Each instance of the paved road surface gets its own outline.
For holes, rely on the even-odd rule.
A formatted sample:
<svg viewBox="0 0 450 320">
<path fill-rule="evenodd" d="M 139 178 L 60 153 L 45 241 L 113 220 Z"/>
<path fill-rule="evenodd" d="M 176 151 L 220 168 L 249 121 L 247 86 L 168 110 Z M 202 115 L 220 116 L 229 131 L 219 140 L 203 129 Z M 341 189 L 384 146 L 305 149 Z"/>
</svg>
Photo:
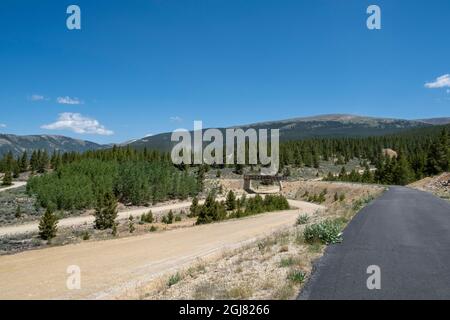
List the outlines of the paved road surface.
<svg viewBox="0 0 450 320">
<path fill-rule="evenodd" d="M 84 298 L 90 299 L 99 298 L 110 298 L 149 280 L 164 272 L 175 272 L 171 269 L 193 263 L 198 258 L 217 253 L 226 248 L 233 248 L 261 236 L 294 224 L 300 210 L 297 209 L 258 215 L 224 222 L 160 232 L 120 239 L 86 242 L 79 244 L 30 251 L 8 256 L 0 256 L 0 299 L 46 299 L 59 298 L 63 299 Z M 81 269 L 81 290 L 68 290 L 66 286 L 68 275 L 66 271 L 69 265 L 78 265 Z M 323 207 L 295 200 L 292 204 L 301 209 L 302 213 L 312 214 Z"/>
<path fill-rule="evenodd" d="M 383 195 L 361 211 L 352 221 L 345 230 L 343 243 L 330 246 L 316 265 L 317 269 L 299 297 L 301 299 L 450 299 L 450 203 L 424 192 L 403 187 L 393 187 Z M 366 284 L 367 279 L 370 275 L 366 273 L 369 265 L 378 265 L 381 271 L 381 290 L 368 290 Z"/>
</svg>

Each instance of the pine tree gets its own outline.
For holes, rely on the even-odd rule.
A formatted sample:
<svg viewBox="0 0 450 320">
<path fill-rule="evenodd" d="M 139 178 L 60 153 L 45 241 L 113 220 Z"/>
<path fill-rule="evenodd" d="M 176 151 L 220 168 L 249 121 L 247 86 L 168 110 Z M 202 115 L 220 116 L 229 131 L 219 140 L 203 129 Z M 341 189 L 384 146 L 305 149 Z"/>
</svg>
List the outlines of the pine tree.
<svg viewBox="0 0 450 320">
<path fill-rule="evenodd" d="M 19 164 L 20 172 L 26 172 L 28 168 L 28 158 L 26 150 L 22 155 Z"/>
<path fill-rule="evenodd" d="M 103 230 L 116 227 L 115 218 L 116 220 L 118 210 L 117 209 L 117 201 L 113 194 L 108 191 L 98 203 L 95 213 L 95 228 L 98 229 Z"/>
<path fill-rule="evenodd" d="M 429 175 L 434 175 L 442 172 L 445 169 L 441 166 L 444 164 L 446 157 L 446 151 L 442 144 L 441 144 L 439 140 L 435 140 L 437 141 L 434 141 L 430 148 L 427 156 L 426 171 Z"/>
<path fill-rule="evenodd" d="M 205 174 L 206 168 L 202 165 L 200 166 L 199 167 L 197 173 L 197 181 L 198 189 L 201 191 L 203 191 L 204 185 Z"/>
<path fill-rule="evenodd" d="M 209 193 L 206 199 L 204 204 L 200 207 L 198 213 L 197 224 L 203 224 L 210 223 L 214 221 L 215 221 L 215 207 L 216 205 L 215 196 L 213 192 Z"/>
<path fill-rule="evenodd" d="M 198 202 L 198 198 L 196 197 L 194 197 L 192 201 L 192 203 L 190 207 L 190 216 L 192 217 L 196 217 L 198 214 L 198 209 L 199 207 Z"/>
<path fill-rule="evenodd" d="M 2 183 L 3 186 L 11 186 L 12 184 L 12 177 L 11 172 L 8 168 L 7 171 L 5 171 Z"/>
<path fill-rule="evenodd" d="M 38 164 L 37 169 L 38 173 L 44 173 L 48 167 L 49 161 L 48 153 L 45 150 L 41 152 L 39 150 L 38 154 L 39 156 L 38 160 Z"/>
<path fill-rule="evenodd" d="M 131 214 L 129 217 L 128 225 L 129 229 L 129 233 L 133 233 L 135 230 L 134 222 L 134 218 Z"/>
<path fill-rule="evenodd" d="M 394 183 L 398 185 L 406 185 L 412 181 L 414 177 L 414 175 L 411 168 L 409 163 L 403 155 L 403 153 L 401 153 L 398 158 L 395 166 L 394 173 Z"/>
<path fill-rule="evenodd" d="M 15 214 L 15 218 L 19 219 L 20 217 L 21 219 L 22 214 L 20 205 L 17 205 Z"/>
<path fill-rule="evenodd" d="M 226 206 L 227 210 L 231 211 L 235 209 L 236 207 L 236 198 L 234 192 L 231 190 L 230 190 L 227 195 L 226 202 Z"/>
<path fill-rule="evenodd" d="M 147 213 L 143 213 L 141 216 L 141 222 L 144 223 L 153 223 L 154 220 L 152 211 L 151 210 Z"/>
<path fill-rule="evenodd" d="M 172 224 L 174 219 L 174 215 L 172 211 L 173 210 L 170 210 L 167 216 L 167 224 Z"/>
<path fill-rule="evenodd" d="M 37 170 L 38 166 L 38 153 L 35 151 L 33 151 L 30 160 L 30 164 L 32 172 L 35 172 Z"/>
<path fill-rule="evenodd" d="M 50 240 L 56 236 L 58 219 L 51 208 L 47 208 L 44 214 L 41 218 L 39 224 L 39 235 L 41 239 L 46 240 Z"/>
<path fill-rule="evenodd" d="M 20 159 L 17 160 L 19 161 L 15 161 L 13 165 L 12 171 L 13 175 L 13 178 L 18 179 L 20 175 L 20 171 L 19 162 Z"/>
</svg>

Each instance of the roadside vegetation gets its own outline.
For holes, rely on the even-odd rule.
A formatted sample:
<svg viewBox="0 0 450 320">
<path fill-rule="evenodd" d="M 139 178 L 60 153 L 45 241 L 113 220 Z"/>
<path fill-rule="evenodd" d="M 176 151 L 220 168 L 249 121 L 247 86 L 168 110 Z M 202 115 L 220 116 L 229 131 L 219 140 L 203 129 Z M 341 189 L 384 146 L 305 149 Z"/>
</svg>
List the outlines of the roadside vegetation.
<svg viewBox="0 0 450 320">
<path fill-rule="evenodd" d="M 197 300 L 220 299 L 273 299 L 282 300 L 295 298 L 310 276 L 314 262 L 322 255 L 327 244 L 338 243 L 342 240 L 342 231 L 357 211 L 364 205 L 384 191 L 383 187 L 345 184 L 333 185 L 333 183 L 309 182 L 316 185 L 316 190 L 322 190 L 325 185 L 329 191 L 324 202 L 328 208 L 308 215 L 300 212 L 296 222 L 293 226 L 256 240 L 249 244 L 234 250 L 226 251 L 218 255 L 198 260 L 190 266 L 154 280 L 143 286 L 128 292 L 121 298 L 160 299 L 193 299 Z M 304 194 L 302 182 L 288 184 L 288 189 L 300 189 L 292 194 Z M 333 199 L 336 192 L 347 196 L 341 201 Z M 365 200 L 359 201 L 362 196 Z"/>
<path fill-rule="evenodd" d="M 244 196 L 240 199 L 236 199 L 234 192 L 230 190 L 227 195 L 226 201 L 218 201 L 214 192 L 211 192 L 207 197 L 203 205 L 198 205 L 198 202 L 195 198 L 189 214 L 193 217 L 197 217 L 197 224 L 205 224 L 233 218 L 239 218 L 267 212 L 286 210 L 290 208 L 287 199 L 281 195 L 266 195 L 264 198 L 259 195 L 249 198 Z"/>
</svg>

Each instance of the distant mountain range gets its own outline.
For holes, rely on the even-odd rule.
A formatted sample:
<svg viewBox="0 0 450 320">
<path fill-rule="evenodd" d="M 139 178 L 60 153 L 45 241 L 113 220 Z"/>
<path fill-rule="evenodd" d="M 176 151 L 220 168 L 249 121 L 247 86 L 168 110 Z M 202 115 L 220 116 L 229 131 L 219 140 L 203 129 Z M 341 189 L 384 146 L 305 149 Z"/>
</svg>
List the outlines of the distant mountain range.
<svg viewBox="0 0 450 320">
<path fill-rule="evenodd" d="M 232 128 L 241 128 L 245 130 L 249 128 L 260 129 L 264 128 L 269 129 L 280 129 L 280 141 L 295 140 L 314 137 L 357 137 L 376 136 L 397 133 L 411 129 L 422 128 L 450 123 L 450 118 L 441 118 L 414 120 L 380 118 L 343 114 L 329 114 L 316 116 L 274 121 L 269 121 L 231 127 Z M 147 137 L 130 142 L 128 145 L 137 148 L 143 148 L 163 150 L 169 151 L 174 144 L 170 141 L 171 137 L 171 133 L 164 133 Z M 224 131 L 225 127 L 220 129 Z"/>
<path fill-rule="evenodd" d="M 280 129 L 280 137 L 281 141 L 294 140 L 315 137 L 355 137 L 376 136 L 401 132 L 411 129 L 423 128 L 450 123 L 450 117 L 414 120 L 380 118 L 343 114 L 329 114 L 316 116 L 273 121 L 269 121 L 231 127 L 246 129 L 251 128 L 258 129 L 262 128 L 273 129 Z M 0 134 L 0 156 L 10 151 L 17 155 L 24 151 L 31 152 L 35 150 L 44 149 L 51 153 L 55 150 L 63 152 L 69 152 L 73 151 L 80 152 L 108 148 L 113 145 L 101 145 L 96 143 L 62 136 L 46 135 L 39 135 L 21 136 L 6 134 Z M 169 151 L 174 144 L 170 141 L 172 133 L 163 133 L 117 144 L 121 146 L 128 145 L 135 148 L 145 148 Z M 227 128 L 221 128 L 222 132 Z"/>
<path fill-rule="evenodd" d="M 45 150 L 51 154 L 54 150 L 64 152 L 70 152 L 74 151 L 78 152 L 82 152 L 90 150 L 96 150 L 105 147 L 93 142 L 75 139 L 63 136 L 49 135 L 30 135 L 22 136 L 7 134 L 0 134 L 0 156 L 11 151 L 15 155 L 17 155 L 27 151 L 29 154 L 35 150 Z"/>
<path fill-rule="evenodd" d="M 443 125 L 450 124 L 450 117 L 444 117 L 442 118 L 434 118 L 418 120 L 419 121 L 429 124 L 434 125 Z"/>
</svg>

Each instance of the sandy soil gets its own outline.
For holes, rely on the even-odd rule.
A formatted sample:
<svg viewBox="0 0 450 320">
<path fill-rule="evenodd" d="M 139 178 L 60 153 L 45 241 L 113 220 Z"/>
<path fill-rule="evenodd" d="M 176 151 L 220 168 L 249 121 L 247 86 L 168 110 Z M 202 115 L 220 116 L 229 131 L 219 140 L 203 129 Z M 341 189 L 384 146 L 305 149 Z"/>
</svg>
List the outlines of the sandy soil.
<svg viewBox="0 0 450 320">
<path fill-rule="evenodd" d="M 205 257 L 224 250 L 238 247 L 259 237 L 270 234 L 294 223 L 299 213 L 312 214 L 323 207 L 300 201 L 290 201 L 291 205 L 300 209 L 258 215 L 246 218 L 218 223 L 174 230 L 121 239 L 85 243 L 25 252 L 19 254 L 0 257 L 0 280 L 1 286 L 0 299 L 103 299 L 112 298 L 129 289 L 139 287 L 159 275 L 192 263 L 199 257 Z M 75 264 L 81 268 L 81 290 L 67 290 L 66 282 L 68 278 L 67 267 Z M 130 211 L 123 214 L 129 215 Z"/>
</svg>

